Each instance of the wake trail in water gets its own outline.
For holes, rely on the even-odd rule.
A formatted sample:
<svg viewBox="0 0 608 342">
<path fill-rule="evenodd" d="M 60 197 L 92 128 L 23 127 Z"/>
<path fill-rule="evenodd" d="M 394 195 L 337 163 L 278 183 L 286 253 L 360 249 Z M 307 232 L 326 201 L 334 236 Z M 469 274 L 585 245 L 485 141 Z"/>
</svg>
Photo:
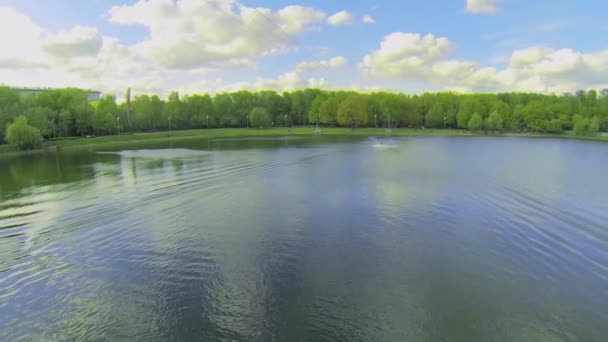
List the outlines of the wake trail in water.
<svg viewBox="0 0 608 342">
<path fill-rule="evenodd" d="M 532 263 L 540 263 L 545 268 L 551 271 L 552 276 L 555 280 L 576 277 L 591 277 L 608 286 L 608 226 L 592 217 L 584 217 L 575 212 L 565 209 L 565 206 L 533 194 L 504 186 L 500 191 L 491 192 L 487 197 L 488 203 L 500 212 L 497 223 L 499 227 L 497 236 L 501 236 L 504 244 L 505 256 L 512 258 L 514 254 L 511 249 L 518 249 L 522 258 L 519 262 L 522 270 Z M 530 277 L 536 278 L 536 274 L 531 272 Z M 530 260 L 530 254 L 537 257 Z M 608 303 L 608 297 L 601 300 Z M 579 291 L 592 289 L 577 289 Z"/>
</svg>

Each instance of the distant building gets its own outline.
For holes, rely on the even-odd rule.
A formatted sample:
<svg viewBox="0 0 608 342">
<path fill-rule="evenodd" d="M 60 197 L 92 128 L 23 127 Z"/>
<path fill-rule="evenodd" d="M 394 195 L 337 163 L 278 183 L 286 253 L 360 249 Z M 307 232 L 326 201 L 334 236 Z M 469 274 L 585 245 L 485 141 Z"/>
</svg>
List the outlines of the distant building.
<svg viewBox="0 0 608 342">
<path fill-rule="evenodd" d="M 22 99 L 26 99 L 37 95 L 41 93 L 49 91 L 54 90 L 53 88 L 46 88 L 14 87 L 10 88 L 17 91 Z M 100 100 L 102 94 L 100 91 L 92 90 L 86 90 L 88 97 L 88 101 L 91 102 Z"/>
</svg>

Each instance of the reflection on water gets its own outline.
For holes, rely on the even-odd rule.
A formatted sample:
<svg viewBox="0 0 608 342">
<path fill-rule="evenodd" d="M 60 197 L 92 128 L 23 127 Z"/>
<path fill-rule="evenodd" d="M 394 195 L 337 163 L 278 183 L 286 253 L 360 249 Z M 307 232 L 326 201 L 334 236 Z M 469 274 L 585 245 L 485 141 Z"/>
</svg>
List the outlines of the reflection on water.
<svg viewBox="0 0 608 342">
<path fill-rule="evenodd" d="M 367 341 L 603 341 L 608 332 L 608 182 L 602 182 L 608 163 L 604 144 L 547 140 L 472 138 L 421 138 L 395 139 L 398 148 L 374 149 L 368 139 L 316 138 L 291 140 L 195 141 L 160 146 L 140 146 L 138 150 L 113 153 L 64 153 L 12 158 L 0 164 L 0 318 L 0 340 L 136 340 Z"/>
<path fill-rule="evenodd" d="M 124 157 L 138 158 L 161 159 L 170 159 L 179 161 L 180 159 L 187 158 L 196 158 L 204 155 L 209 152 L 187 149 L 180 148 L 176 149 L 157 149 L 135 150 L 129 150 L 114 152 L 98 152 L 98 154 L 103 154 L 118 155 Z"/>
</svg>

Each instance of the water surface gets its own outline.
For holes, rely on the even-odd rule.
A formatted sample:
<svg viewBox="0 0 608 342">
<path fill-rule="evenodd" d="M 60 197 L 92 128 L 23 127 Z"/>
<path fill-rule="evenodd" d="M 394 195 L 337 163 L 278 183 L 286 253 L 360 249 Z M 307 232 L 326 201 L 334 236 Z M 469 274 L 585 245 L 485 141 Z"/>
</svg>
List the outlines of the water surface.
<svg viewBox="0 0 608 342">
<path fill-rule="evenodd" d="M 154 144 L 130 151 L 82 152 L 16 157 L 0 162 L 0 340 L 217 341 L 605 341 L 608 336 L 608 145 L 600 143 L 537 139 L 495 138 L 401 138 L 390 142 L 398 147 L 378 147 L 378 140 L 316 137 L 292 139 L 244 139 Z"/>
</svg>

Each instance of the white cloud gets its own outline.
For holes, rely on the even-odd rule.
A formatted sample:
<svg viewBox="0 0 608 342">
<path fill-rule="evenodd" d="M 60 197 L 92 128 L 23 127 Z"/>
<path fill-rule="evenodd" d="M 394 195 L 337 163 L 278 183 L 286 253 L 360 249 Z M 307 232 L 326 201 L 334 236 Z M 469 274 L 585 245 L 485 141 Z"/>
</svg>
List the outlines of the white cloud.
<svg viewBox="0 0 608 342">
<path fill-rule="evenodd" d="M 0 42 L 4 48 L 0 52 L 0 68 L 49 68 L 57 64 L 64 65 L 65 59 L 95 56 L 102 47 L 102 37 L 95 27 L 76 26 L 70 29 L 60 31 L 55 33 L 45 30 L 32 22 L 29 18 L 13 9 L 0 8 L 0 22 L 7 24 L 10 29 L 0 30 Z M 20 32 L 15 34 L 12 32 Z"/>
<path fill-rule="evenodd" d="M 591 88 L 608 88 L 608 82 L 603 75 L 608 75 L 608 50 L 583 52 L 568 48 L 532 47 L 502 53 L 500 61 L 484 65 L 474 60 L 458 59 L 450 56 L 455 44 L 446 38 L 427 34 L 395 32 L 384 37 L 378 48 L 366 54 L 358 66 L 365 78 L 348 74 L 340 79 L 310 78 L 308 73 L 352 67 L 344 56 L 328 57 L 329 48 L 316 47 L 309 60 L 296 64 L 292 70 L 270 77 L 263 74 L 259 60 L 265 56 L 307 49 L 297 45 L 298 36 L 326 22 L 327 16 L 314 8 L 290 6 L 276 10 L 246 7 L 232 0 L 142 0 L 126 6 L 113 7 L 108 17 L 117 24 L 142 26 L 147 32 L 142 40 L 132 45 L 125 44 L 116 38 L 106 36 L 95 27 L 78 26 L 55 30 L 45 29 L 14 9 L 0 8 L 0 21 L 10 29 L 0 30 L 0 83 L 22 86 L 75 87 L 92 88 L 120 95 L 130 86 L 134 91 L 164 94 L 171 89 L 186 89 L 190 92 L 212 92 L 245 89 L 253 90 L 272 89 L 280 91 L 311 87 L 349 86 L 355 89 L 428 90 L 565 92 Z M 350 19 L 333 20 L 339 23 L 353 22 L 354 17 L 346 12 Z M 222 77 L 243 80 L 237 83 L 224 81 Z"/>
<path fill-rule="evenodd" d="M 423 36 L 416 33 L 406 33 L 396 32 L 386 36 L 381 43 L 379 49 L 365 56 L 360 66 L 365 72 L 374 75 L 395 78 L 410 76 L 421 76 L 417 74 L 424 72 L 424 66 L 436 59 L 444 55 L 450 50 L 452 45 L 447 38 L 440 37 L 438 38 L 431 34 Z"/>
<path fill-rule="evenodd" d="M 479 14 L 489 14 L 496 13 L 498 9 L 497 5 L 500 0 L 466 0 L 466 11 L 470 13 Z"/>
<path fill-rule="evenodd" d="M 63 30 L 46 38 L 43 47 L 44 50 L 51 55 L 60 58 L 67 58 L 96 55 L 102 46 L 102 37 L 96 28 L 80 26 L 77 26 L 69 30 Z"/>
<path fill-rule="evenodd" d="M 347 65 L 347 59 L 342 56 L 337 56 L 327 60 L 311 61 L 298 63 L 295 68 L 298 71 L 310 71 L 326 69 L 337 68 Z"/>
<path fill-rule="evenodd" d="M 375 24 L 376 22 L 376 20 L 370 15 L 365 15 L 362 20 L 363 23 L 366 24 Z"/>
<path fill-rule="evenodd" d="M 332 15 L 327 18 L 327 23 L 330 25 L 335 26 L 339 26 L 348 25 L 352 24 L 354 20 L 354 16 L 350 13 L 346 11 L 341 11 Z"/>
<path fill-rule="evenodd" d="M 17 86 L 68 87 L 96 88 L 105 91 L 117 91 L 122 92 L 130 85 L 144 89 L 159 89 L 160 81 L 159 69 L 154 63 L 139 56 L 130 48 L 119 43 L 117 39 L 103 36 L 93 27 L 78 26 L 54 32 L 45 29 L 32 22 L 30 18 L 13 9 L 0 8 L 0 22 L 12 25 L 10 30 L 0 30 L 0 45 L 4 47 L 0 52 L 0 83 Z M 20 32 L 12 35 L 11 32 Z"/>
<path fill-rule="evenodd" d="M 410 33 L 392 33 L 385 37 L 379 48 L 365 56 L 359 66 L 360 70 L 366 75 L 389 80 L 406 80 L 424 82 L 431 88 L 438 90 L 445 89 L 468 91 L 527 91 L 559 93 L 578 89 L 595 88 L 604 88 L 608 83 L 602 76 L 608 74 L 608 50 L 589 53 L 584 53 L 569 49 L 556 49 L 535 47 L 513 51 L 505 68 L 501 69 L 481 65 L 474 61 L 448 59 L 448 53 L 452 45 L 446 38 L 438 38 L 432 35 L 423 36 Z"/>
<path fill-rule="evenodd" d="M 173 69 L 188 69 L 196 67 L 206 66 L 232 58 L 250 59 L 279 52 L 293 44 L 297 35 L 313 24 L 323 21 L 325 17 L 324 13 L 311 8 L 299 6 L 289 6 L 275 12 L 265 8 L 252 8 L 240 5 L 233 1 L 211 0 L 207 1 L 193 0 L 174 1 L 170 0 L 141 0 L 132 5 L 115 6 L 109 11 L 111 21 L 119 24 L 144 26 L 149 32 L 148 36 L 134 47 L 141 54 L 157 60 L 162 66 Z"/>
<path fill-rule="evenodd" d="M 3 28 L 0 32 L 0 42 L 2 47 L 0 50 L 0 68 L 6 68 L 23 67 L 35 65 L 43 66 L 46 62 L 44 58 L 44 54 L 40 46 L 40 42 L 43 38 L 45 33 L 41 28 L 32 22 L 30 18 L 11 8 L 0 8 L 0 20 Z"/>
<path fill-rule="evenodd" d="M 259 77 L 252 81 L 247 81 L 228 83 L 221 79 L 217 79 L 208 81 L 201 81 L 180 87 L 180 92 L 185 93 L 197 93 L 206 92 L 213 93 L 229 92 L 243 90 L 257 91 L 266 90 L 274 90 L 278 92 L 289 91 L 311 87 L 316 88 L 322 88 L 326 86 L 326 80 L 323 78 L 306 78 L 302 77 L 301 73 L 297 71 L 290 71 L 285 73 L 281 74 L 274 78 L 265 78 Z"/>
<path fill-rule="evenodd" d="M 148 32 L 145 39 L 133 45 L 125 45 L 115 38 L 104 36 L 94 27 L 77 26 L 52 32 L 37 25 L 28 17 L 13 9 L 0 8 L 0 22 L 11 26 L 11 30 L 0 30 L 0 82 L 18 86 L 76 87 L 93 88 L 121 95 L 127 87 L 133 88 L 134 92 L 150 91 L 163 93 L 168 89 L 176 89 L 186 84 L 192 84 L 192 80 L 209 77 L 214 72 L 238 68 L 254 68 L 257 58 L 286 51 L 294 46 L 298 35 L 313 24 L 325 22 L 325 13 L 314 9 L 300 6 L 290 6 L 274 11 L 262 8 L 248 8 L 230 0 L 197 1 L 193 0 L 151 0 L 137 2 L 130 6 L 113 7 L 109 13 L 109 19 L 118 24 L 144 26 Z M 294 75 L 287 73 L 274 79 L 260 78 L 248 85 L 254 87 L 265 85 L 276 88 L 287 88 L 309 84 L 319 84 L 319 79 L 305 80 L 296 71 Z M 330 66 L 340 63 L 340 59 L 331 59 Z M 251 78 L 256 70 L 251 70 L 244 78 Z"/>
</svg>

